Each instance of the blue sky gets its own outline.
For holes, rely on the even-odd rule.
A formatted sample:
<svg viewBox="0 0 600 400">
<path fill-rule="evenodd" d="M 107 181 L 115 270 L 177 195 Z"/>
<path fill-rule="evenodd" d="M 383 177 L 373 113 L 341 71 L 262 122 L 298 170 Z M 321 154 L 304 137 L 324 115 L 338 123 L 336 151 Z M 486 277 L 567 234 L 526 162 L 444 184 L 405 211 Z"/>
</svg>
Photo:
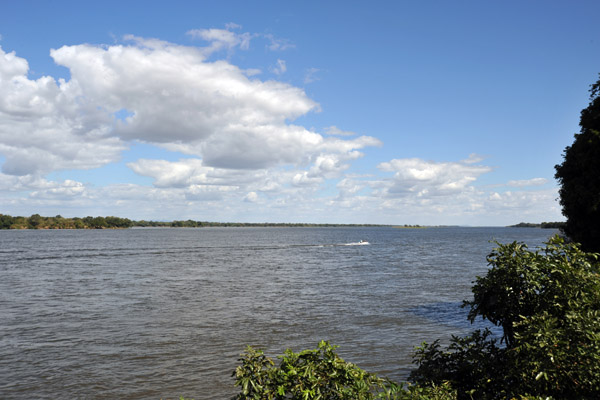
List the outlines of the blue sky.
<svg viewBox="0 0 600 400">
<path fill-rule="evenodd" d="M 0 213 L 15 215 L 113 215 L 138 219 L 191 219 L 212 221 L 494 225 L 562 220 L 553 169 L 578 130 L 579 113 L 588 103 L 588 90 L 600 71 L 600 29 L 595 21 L 600 5 L 597 1 L 463 1 L 299 2 L 199 1 L 141 2 L 19 1 L 0 4 Z"/>
</svg>

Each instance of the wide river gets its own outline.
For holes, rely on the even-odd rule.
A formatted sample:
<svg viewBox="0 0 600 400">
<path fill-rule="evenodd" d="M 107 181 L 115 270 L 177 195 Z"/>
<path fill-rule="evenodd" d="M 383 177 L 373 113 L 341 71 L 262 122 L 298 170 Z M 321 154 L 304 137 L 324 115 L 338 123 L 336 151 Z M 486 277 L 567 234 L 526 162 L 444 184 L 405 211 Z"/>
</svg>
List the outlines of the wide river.
<svg viewBox="0 0 600 400">
<path fill-rule="evenodd" d="M 234 228 L 26 231 L 0 231 L 0 399 L 174 399 L 178 398 L 229 399 L 237 392 L 231 374 L 247 344 L 262 348 L 269 356 L 279 356 L 287 347 L 296 351 L 316 347 L 321 338 L 339 346 L 339 355 L 363 368 L 399 380 L 405 379 L 411 369 L 412 349 L 423 341 L 446 340 L 453 334 L 463 334 L 472 328 L 465 317 L 466 311 L 460 308 L 461 301 L 470 298 L 472 281 L 487 270 L 486 255 L 494 248 L 493 239 L 503 243 L 521 240 L 534 249 L 558 231 L 527 228 L 448 228 L 416 229 L 372 228 Z M 362 239 L 371 245 L 352 245 Z"/>
</svg>

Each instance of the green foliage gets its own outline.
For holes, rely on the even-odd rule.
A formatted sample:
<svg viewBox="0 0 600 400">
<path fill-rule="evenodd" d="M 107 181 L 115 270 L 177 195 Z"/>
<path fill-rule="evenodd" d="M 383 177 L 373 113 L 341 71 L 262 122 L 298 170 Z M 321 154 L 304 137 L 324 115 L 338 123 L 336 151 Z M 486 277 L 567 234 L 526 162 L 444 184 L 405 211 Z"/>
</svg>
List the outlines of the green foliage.
<svg viewBox="0 0 600 400">
<path fill-rule="evenodd" d="M 405 388 L 387 379 L 365 371 L 353 364 L 343 360 L 335 352 L 335 347 L 322 340 L 317 349 L 300 351 L 298 354 L 288 349 L 281 358 L 278 366 L 261 351 L 249 347 L 240 359 L 241 363 L 234 372 L 236 386 L 241 386 L 241 392 L 233 399 L 242 400 L 252 399 L 335 400 L 408 399 L 421 400 L 449 400 L 457 398 L 447 383 L 429 387 L 420 387 L 412 386 Z"/>
<path fill-rule="evenodd" d="M 13 217 L 8 215 L 4 215 L 0 214 L 0 229 L 10 229 L 10 228 L 14 222 L 14 218 Z"/>
<path fill-rule="evenodd" d="M 133 222 L 130 220 L 126 218 L 122 218 L 111 216 L 106 216 L 105 219 L 106 226 L 110 227 L 119 228 L 128 228 L 133 226 Z"/>
<path fill-rule="evenodd" d="M 43 219 L 39 214 L 34 214 L 29 217 L 28 222 L 29 226 L 34 229 L 40 226 L 41 223 L 42 225 Z"/>
<path fill-rule="evenodd" d="M 498 394 L 502 398 L 510 393 L 510 386 L 507 378 L 510 374 L 506 369 L 508 364 L 506 360 L 507 355 L 505 349 L 497 345 L 497 340 L 492 338 L 489 330 L 478 330 L 465 337 L 453 336 L 449 347 L 442 351 L 438 340 L 431 344 L 424 343 L 416 349 L 414 359 L 419 368 L 411 372 L 410 379 L 422 385 L 434 384 L 442 382 L 449 382 L 451 386 L 458 389 L 458 399 L 485 399 L 489 393 Z"/>
<path fill-rule="evenodd" d="M 43 217 L 38 214 L 34 214 L 29 217 L 15 217 L 0 214 L 0 229 L 93 229 L 116 228 L 128 228 L 133 226 L 133 222 L 129 219 L 110 216 L 108 217 L 93 217 L 89 216 L 84 218 L 65 218 L 60 215 L 53 217 Z"/>
<path fill-rule="evenodd" d="M 503 328 L 502 347 L 486 332 L 476 332 L 464 338 L 454 337 L 447 350 L 441 350 L 438 343 L 421 346 L 414 357 L 418 367 L 410 377 L 419 384 L 448 381 L 458 390 L 458 398 L 502 399 L 527 394 L 544 397 L 588 399 L 598 398 L 600 391 L 600 270 L 598 254 L 582 252 L 576 244 L 565 244 L 562 239 L 554 236 L 543 249 L 533 252 L 524 245 L 516 242 L 500 246 L 487 257 L 491 267 L 486 276 L 478 278 L 473 288 L 474 300 L 464 303 L 470 307 L 469 318 L 472 322 L 480 316 Z"/>
<path fill-rule="evenodd" d="M 474 300 L 464 303 L 470 307 L 468 318 L 472 322 L 480 315 L 503 329 L 504 335 L 502 339 L 510 347 L 514 342 L 514 325 L 522 316 L 527 317 L 537 312 L 540 307 L 539 289 L 541 284 L 538 279 L 543 275 L 546 266 L 545 261 L 541 255 L 528 251 L 527 246 L 520 243 L 514 242 L 495 249 L 488 257 L 488 262 L 492 267 L 485 277 L 478 277 L 475 285 L 472 289 Z"/>
<path fill-rule="evenodd" d="M 574 143 L 565 149 L 563 163 L 555 166 L 556 172 L 555 176 L 561 186 L 560 191 L 560 200 L 563 214 L 567 219 L 564 231 L 571 239 L 582 244 L 582 248 L 588 251 L 600 251 L 600 79 L 591 87 L 590 103 L 581 113 L 580 122 L 581 132 L 575 135 Z"/>
</svg>

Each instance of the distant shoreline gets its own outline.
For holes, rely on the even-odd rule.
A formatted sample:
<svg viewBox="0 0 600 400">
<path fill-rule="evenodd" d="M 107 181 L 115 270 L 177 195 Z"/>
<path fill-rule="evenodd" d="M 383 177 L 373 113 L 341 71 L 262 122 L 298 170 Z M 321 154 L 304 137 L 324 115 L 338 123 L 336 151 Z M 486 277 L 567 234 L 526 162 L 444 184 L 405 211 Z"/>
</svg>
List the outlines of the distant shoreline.
<svg viewBox="0 0 600 400">
<path fill-rule="evenodd" d="M 103 217 L 93 217 L 89 216 L 81 218 L 77 217 L 66 218 L 59 215 L 52 217 L 45 217 L 35 213 L 29 217 L 4 215 L 0 213 L 0 229 L 21 230 L 27 229 L 42 230 L 69 229 L 117 229 L 140 228 L 194 228 L 217 227 L 249 227 L 253 228 L 260 227 L 285 228 L 305 227 L 332 228 L 346 227 L 350 228 L 369 227 L 382 227 L 400 229 L 420 229 L 453 227 L 448 225 L 389 224 L 343 224 L 321 223 L 271 223 L 217 222 L 186 220 L 164 221 L 148 221 L 144 220 L 136 221 L 125 218 L 111 216 Z M 509 227 L 520 227 L 551 229 L 560 229 L 565 222 L 545 222 L 538 224 L 524 222 Z"/>
<path fill-rule="evenodd" d="M 155 228 L 193 228 L 216 227 L 282 227 L 286 228 L 293 227 L 382 227 L 405 228 L 425 228 L 420 225 L 398 225 L 364 224 L 298 223 L 269 223 L 217 222 L 186 220 L 164 221 L 148 221 L 144 220 L 136 221 L 125 218 L 111 216 L 103 217 L 95 217 L 89 216 L 81 218 L 77 217 L 66 218 L 59 215 L 52 217 L 45 217 L 35 213 L 29 217 L 4 215 L 0 213 L 0 229 L 22 230 L 27 229 L 43 230 L 66 229 L 121 229 L 150 227 Z"/>
</svg>

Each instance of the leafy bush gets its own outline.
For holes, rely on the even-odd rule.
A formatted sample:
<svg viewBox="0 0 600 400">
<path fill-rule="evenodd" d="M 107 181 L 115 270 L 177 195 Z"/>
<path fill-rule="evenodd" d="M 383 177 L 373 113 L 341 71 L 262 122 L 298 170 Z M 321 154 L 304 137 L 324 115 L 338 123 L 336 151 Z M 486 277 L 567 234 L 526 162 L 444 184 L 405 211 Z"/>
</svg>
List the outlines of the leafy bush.
<svg viewBox="0 0 600 400">
<path fill-rule="evenodd" d="M 486 332 L 476 332 L 464 338 L 454 337 L 447 350 L 441 350 L 437 342 L 432 345 L 425 344 L 415 353 L 415 361 L 418 367 L 411 375 L 411 379 L 421 384 L 449 381 L 458 392 L 458 398 L 498 399 L 516 397 L 522 394 L 560 398 L 595 399 L 600 395 L 600 271 L 597 254 L 582 252 L 576 244 L 566 244 L 556 236 L 542 249 L 532 253 L 524 244 L 516 243 L 501 245 L 488 256 L 488 262 L 492 267 L 485 277 L 478 278 L 473 288 L 474 299 L 464 305 L 470 306 L 469 319 L 473 322 L 479 315 L 504 329 L 500 344 Z"/>
<path fill-rule="evenodd" d="M 447 383 L 423 388 L 415 386 L 405 387 L 371 373 L 366 372 L 355 365 L 345 361 L 335 353 L 335 347 L 322 340 L 317 349 L 301 351 L 297 354 L 288 349 L 281 358 L 278 366 L 261 351 L 249 347 L 240 359 L 241 363 L 234 372 L 236 386 L 241 386 L 241 392 L 233 399 L 242 400 L 252 399 L 335 400 L 367 400 L 376 399 L 451 400 L 457 398 Z"/>
</svg>

